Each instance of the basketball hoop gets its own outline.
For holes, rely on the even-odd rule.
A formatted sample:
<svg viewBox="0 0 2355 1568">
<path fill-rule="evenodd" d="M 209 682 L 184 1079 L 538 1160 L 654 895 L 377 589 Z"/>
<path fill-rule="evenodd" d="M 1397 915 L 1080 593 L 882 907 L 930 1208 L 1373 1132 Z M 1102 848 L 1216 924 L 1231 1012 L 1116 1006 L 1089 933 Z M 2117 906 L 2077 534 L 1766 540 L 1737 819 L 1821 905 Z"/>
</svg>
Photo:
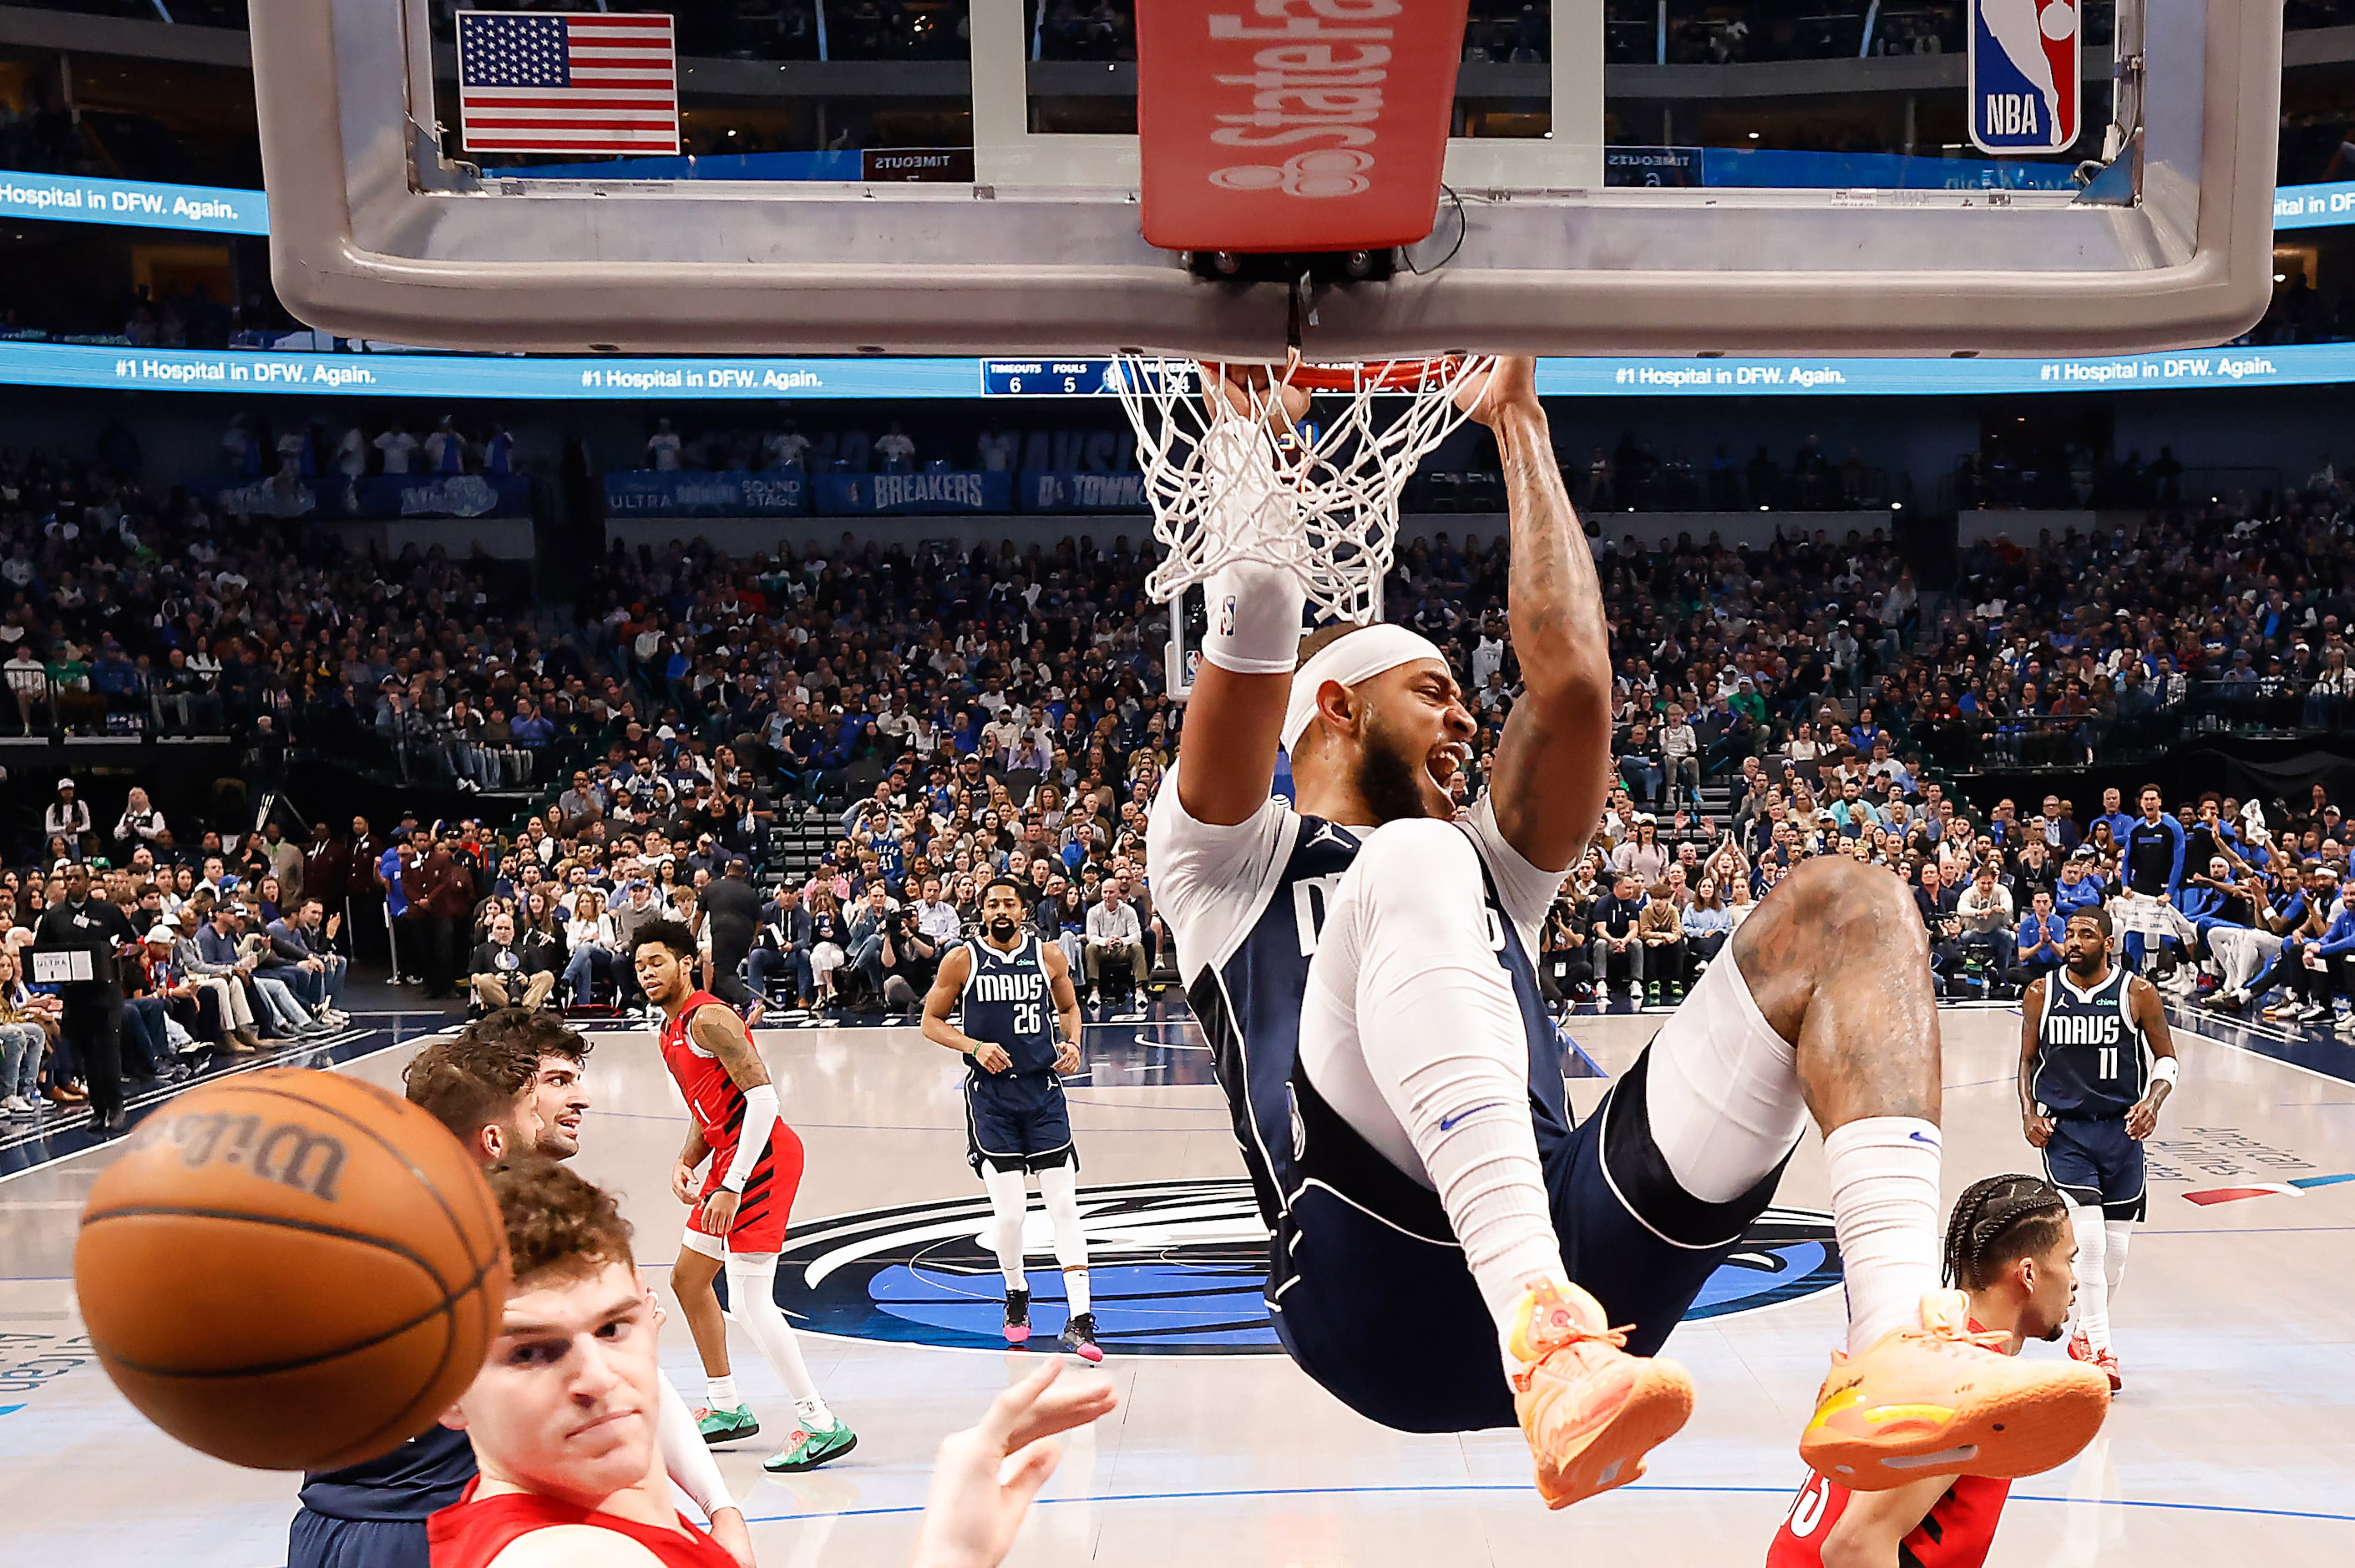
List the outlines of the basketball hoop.
<svg viewBox="0 0 2355 1568">
<path fill-rule="evenodd" d="M 1165 604 L 1232 564 L 1255 563 L 1286 569 L 1301 583 L 1318 619 L 1365 624 L 1380 614 L 1381 588 L 1397 544 L 1400 496 L 1419 461 L 1469 416 L 1454 401 L 1459 390 L 1495 368 L 1491 355 L 1459 355 L 1348 365 L 1270 365 L 1254 385 L 1225 381 L 1245 406 L 1219 392 L 1220 365 L 1134 355 L 1122 356 L 1117 389 L 1137 435 L 1139 461 L 1165 556 L 1147 578 L 1147 592 Z M 1307 417 L 1295 422 L 1279 395 L 1286 384 L 1316 395 Z"/>
</svg>

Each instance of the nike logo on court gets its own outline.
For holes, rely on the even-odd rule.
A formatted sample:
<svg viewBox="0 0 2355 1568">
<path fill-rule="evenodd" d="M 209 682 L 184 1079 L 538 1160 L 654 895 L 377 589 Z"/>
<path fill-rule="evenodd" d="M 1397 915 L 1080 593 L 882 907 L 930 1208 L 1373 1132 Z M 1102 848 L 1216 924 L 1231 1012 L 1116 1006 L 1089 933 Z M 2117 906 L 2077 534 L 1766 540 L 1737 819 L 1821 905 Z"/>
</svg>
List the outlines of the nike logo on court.
<svg viewBox="0 0 2355 1568">
<path fill-rule="evenodd" d="M 1465 1120 L 1486 1110 L 1506 1107 L 1509 1102 L 1492 1102 L 1467 1109 L 1451 1116 L 1442 1118 L 1439 1124 L 1439 1129 L 1444 1132 L 1452 1130 Z"/>
</svg>

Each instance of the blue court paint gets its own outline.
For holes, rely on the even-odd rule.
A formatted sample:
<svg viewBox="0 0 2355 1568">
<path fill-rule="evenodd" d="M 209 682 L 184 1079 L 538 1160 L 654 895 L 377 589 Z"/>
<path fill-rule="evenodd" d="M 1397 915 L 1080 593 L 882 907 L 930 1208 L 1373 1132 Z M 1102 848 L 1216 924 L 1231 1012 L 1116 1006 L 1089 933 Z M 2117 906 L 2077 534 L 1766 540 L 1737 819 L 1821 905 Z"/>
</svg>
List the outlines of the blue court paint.
<svg viewBox="0 0 2355 1568">
<path fill-rule="evenodd" d="M 2291 1179 L 2287 1184 L 2296 1188 L 2309 1189 L 2355 1181 L 2355 1173 L 2340 1173 L 2329 1175 Z"/>
</svg>

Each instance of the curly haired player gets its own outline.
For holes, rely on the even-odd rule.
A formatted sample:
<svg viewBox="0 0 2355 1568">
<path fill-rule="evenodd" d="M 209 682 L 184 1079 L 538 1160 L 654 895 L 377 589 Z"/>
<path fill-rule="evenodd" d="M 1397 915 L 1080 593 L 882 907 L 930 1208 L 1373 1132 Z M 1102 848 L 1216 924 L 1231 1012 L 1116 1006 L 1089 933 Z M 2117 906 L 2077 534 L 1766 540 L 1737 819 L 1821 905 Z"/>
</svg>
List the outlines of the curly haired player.
<svg viewBox="0 0 2355 1568">
<path fill-rule="evenodd" d="M 1954 1315 L 1967 1340 L 1990 1354 L 2016 1355 L 2026 1340 L 2061 1340 L 2078 1287 L 2070 1207 L 2061 1191 L 2032 1176 L 2014 1174 L 1986 1179 L 1966 1190 L 1954 1206 L 1945 1245 L 1945 1277 L 1955 1287 L 1938 1310 Z M 1989 1551 L 2009 1490 L 2009 1481 L 1972 1476 L 1935 1476 L 1889 1490 L 1853 1493 L 1819 1474 L 1808 1477 L 1768 1551 L 1765 1568 L 1977 1568 Z"/>
<path fill-rule="evenodd" d="M 672 1289 L 687 1320 L 709 1381 L 709 1407 L 699 1422 L 707 1440 L 715 1444 L 756 1435 L 760 1424 L 734 1387 L 725 1321 L 712 1282 L 725 1269 L 736 1319 L 755 1341 L 794 1400 L 798 1425 L 763 1467 L 772 1472 L 805 1471 L 848 1454 L 858 1442 L 850 1428 L 828 1409 L 807 1370 L 794 1334 L 774 1301 L 774 1275 L 804 1164 L 803 1145 L 781 1117 L 775 1088 L 742 1017 L 718 996 L 696 987 L 690 974 L 699 954 L 694 935 L 679 921 L 647 922 L 637 932 L 634 960 L 638 984 L 665 1017 L 659 1041 L 663 1060 L 689 1108 L 692 1124 L 673 1175 L 673 1194 L 692 1207 L 672 1276 Z M 698 1192 L 694 1172 L 709 1160 Z"/>
</svg>

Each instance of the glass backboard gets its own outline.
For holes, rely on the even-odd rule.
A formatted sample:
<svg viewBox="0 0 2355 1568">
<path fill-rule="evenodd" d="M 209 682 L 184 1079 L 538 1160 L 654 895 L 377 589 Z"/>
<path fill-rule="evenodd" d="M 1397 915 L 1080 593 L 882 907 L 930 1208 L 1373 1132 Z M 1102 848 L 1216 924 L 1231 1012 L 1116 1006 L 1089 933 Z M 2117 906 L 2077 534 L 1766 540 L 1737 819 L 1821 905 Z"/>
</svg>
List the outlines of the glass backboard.
<svg viewBox="0 0 2355 1568">
<path fill-rule="evenodd" d="M 2228 342 L 2262 314 L 2272 284 L 2271 203 L 2280 91 L 2280 7 L 2164 0 L 1464 0 L 1453 85 L 1427 233 L 1394 247 L 1317 258 L 1160 249 L 1146 241 L 1135 0 L 731 0 L 731 4 L 448 4 L 443 0 L 251 0 L 276 287 L 296 314 L 333 332 L 439 346 L 509 351 L 1103 354 L 1124 348 L 1232 357 L 1352 359 L 1455 350 L 1668 355 L 2118 353 Z M 457 62 L 458 13 L 472 9 L 549 18 L 670 16 L 678 154 L 516 152 L 470 143 Z M 1217 0 L 1181 13 L 1209 27 L 1336 33 L 1411 13 L 1414 0 Z M 1337 112 L 1331 94 L 1277 111 Z"/>
</svg>

